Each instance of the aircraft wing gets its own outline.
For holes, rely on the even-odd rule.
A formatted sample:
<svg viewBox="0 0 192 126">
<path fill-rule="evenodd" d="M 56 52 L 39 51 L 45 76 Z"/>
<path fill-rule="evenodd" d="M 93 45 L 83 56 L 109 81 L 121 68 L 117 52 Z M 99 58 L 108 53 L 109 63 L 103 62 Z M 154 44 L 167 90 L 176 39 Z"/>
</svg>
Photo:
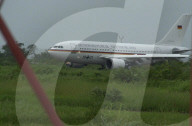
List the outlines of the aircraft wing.
<svg viewBox="0 0 192 126">
<path fill-rule="evenodd" d="M 103 55 L 99 57 L 104 58 L 108 58 L 106 59 L 111 58 L 121 58 L 119 59 L 123 58 L 121 59 L 134 58 L 186 58 L 190 56 L 188 55 L 174 54 L 141 54 L 137 55 L 139 54 L 129 55 L 119 55 L 113 54 L 115 55 Z"/>
</svg>

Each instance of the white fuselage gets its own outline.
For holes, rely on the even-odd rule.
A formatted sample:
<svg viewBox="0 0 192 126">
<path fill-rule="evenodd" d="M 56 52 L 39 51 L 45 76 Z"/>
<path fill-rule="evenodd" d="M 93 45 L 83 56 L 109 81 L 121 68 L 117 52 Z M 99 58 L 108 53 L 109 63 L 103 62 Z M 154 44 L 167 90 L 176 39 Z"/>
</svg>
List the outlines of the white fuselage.
<svg viewBox="0 0 192 126">
<path fill-rule="evenodd" d="M 173 49 L 182 50 L 186 50 L 188 49 L 184 47 L 168 46 L 159 45 L 139 44 L 119 43 L 105 42 L 101 42 L 81 41 L 67 41 L 65 42 L 61 42 L 56 44 L 51 48 L 48 51 L 51 55 L 52 56 L 65 62 L 69 62 L 83 64 L 105 64 L 105 59 L 100 57 L 103 55 L 136 55 L 155 54 L 173 54 Z"/>
<path fill-rule="evenodd" d="M 187 14 L 183 14 L 176 22 L 168 32 L 160 41 L 155 44 L 157 45 L 141 44 L 118 43 L 106 42 L 102 42 L 80 41 L 70 41 L 62 42 L 58 43 L 48 51 L 51 55 L 65 62 L 70 61 L 68 62 L 83 64 L 99 64 L 104 65 L 105 63 L 108 67 L 106 68 L 113 68 L 124 67 L 128 64 L 125 62 L 129 62 L 135 60 L 134 62 L 138 62 L 138 59 L 144 58 L 144 60 L 147 58 L 181 58 L 190 56 L 188 55 L 181 55 L 179 54 L 184 53 L 191 50 L 184 47 L 180 47 L 181 43 L 184 39 L 184 37 L 192 15 L 191 13 Z"/>
</svg>

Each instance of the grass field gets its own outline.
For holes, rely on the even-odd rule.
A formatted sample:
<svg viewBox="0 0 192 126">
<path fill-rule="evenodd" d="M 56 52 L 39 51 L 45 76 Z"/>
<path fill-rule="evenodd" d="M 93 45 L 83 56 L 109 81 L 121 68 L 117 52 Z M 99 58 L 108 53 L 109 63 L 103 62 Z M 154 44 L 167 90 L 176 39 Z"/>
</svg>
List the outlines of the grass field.
<svg viewBox="0 0 192 126">
<path fill-rule="evenodd" d="M 63 67 L 60 71 L 61 66 L 42 64 L 34 64 L 33 67 L 42 85 L 51 101 L 54 105 L 59 116 L 66 124 L 75 125 L 82 124 L 80 125 L 103 126 L 115 126 L 126 125 L 141 126 L 150 124 L 153 125 L 188 125 L 189 111 L 189 100 L 190 96 L 189 92 L 190 86 L 190 82 L 189 77 L 184 77 L 177 79 L 168 79 L 167 76 L 171 77 L 177 75 L 168 75 L 162 78 L 158 77 L 164 72 L 165 73 L 169 72 L 176 73 L 171 71 L 162 71 L 162 73 L 158 72 L 155 77 L 151 75 L 152 70 L 149 74 L 152 77 L 148 79 L 148 66 L 144 66 L 127 70 L 120 69 L 111 71 L 109 70 L 98 70 L 98 66 L 88 66 L 85 68 L 76 69 Z M 21 73 L 17 84 L 17 73 L 19 73 L 19 69 L 14 66 L 5 67 L 1 66 L 0 70 L 5 72 L 0 73 L 1 77 L 7 78 L 0 81 L 0 125 L 7 126 L 23 125 L 24 126 L 37 126 L 50 125 L 50 123 L 24 76 Z M 186 69 L 190 66 L 188 65 L 183 65 L 181 71 Z M 152 79 L 156 77 L 160 79 Z"/>
</svg>

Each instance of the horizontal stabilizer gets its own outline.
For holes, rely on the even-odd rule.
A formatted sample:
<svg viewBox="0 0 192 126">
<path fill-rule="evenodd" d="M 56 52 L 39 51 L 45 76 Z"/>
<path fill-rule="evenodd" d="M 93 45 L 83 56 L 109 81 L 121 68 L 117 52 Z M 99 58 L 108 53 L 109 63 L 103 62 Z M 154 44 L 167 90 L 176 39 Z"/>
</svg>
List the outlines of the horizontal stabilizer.
<svg viewBox="0 0 192 126">
<path fill-rule="evenodd" d="M 192 51 L 192 50 L 176 50 L 172 52 L 174 53 L 172 54 L 181 54 L 187 52 Z"/>
</svg>

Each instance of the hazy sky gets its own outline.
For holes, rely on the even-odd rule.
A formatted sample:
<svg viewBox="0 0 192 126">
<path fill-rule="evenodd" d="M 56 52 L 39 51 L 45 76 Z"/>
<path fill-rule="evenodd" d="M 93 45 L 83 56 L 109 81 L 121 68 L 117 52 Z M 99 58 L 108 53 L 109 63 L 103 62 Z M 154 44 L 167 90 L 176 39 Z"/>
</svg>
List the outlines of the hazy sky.
<svg viewBox="0 0 192 126">
<path fill-rule="evenodd" d="M 93 1 L 87 0 L 40 0 L 37 1 L 33 0 L 6 0 L 4 3 L 3 7 L 1 12 L 7 23 L 14 34 L 15 37 L 18 41 L 23 42 L 32 43 L 36 42 L 39 37 L 51 26 L 62 19 L 77 12 L 92 8 L 103 7 L 123 7 L 125 1 L 123 0 L 97 0 Z M 4 44 L 1 39 L 0 44 L 0 45 Z"/>
<path fill-rule="evenodd" d="M 3 15 L 15 37 L 19 42 L 28 43 L 35 43 L 39 40 L 47 47 L 54 43 L 58 41 L 72 39 L 81 38 L 76 36 L 72 37 L 72 33 L 78 31 L 82 33 L 86 28 L 87 32 L 90 28 L 85 26 L 84 29 L 68 28 L 75 24 L 81 25 L 84 24 L 89 24 L 89 26 L 93 26 L 95 22 L 93 21 L 102 21 L 99 23 L 105 24 L 109 26 L 105 28 L 112 31 L 106 31 L 102 32 L 101 28 L 99 29 L 97 25 L 94 27 L 96 35 L 92 34 L 86 36 L 90 40 L 94 40 L 113 41 L 117 39 L 117 34 L 115 34 L 115 30 L 121 32 L 120 36 L 124 36 L 123 42 L 144 43 L 151 43 L 155 39 L 160 40 L 169 29 L 172 25 L 182 13 L 187 12 L 191 12 L 192 4 L 192 0 L 186 0 L 182 1 L 178 0 L 160 0 L 156 1 L 152 0 L 109 0 L 96 0 L 92 1 L 88 0 L 41 0 L 37 1 L 31 0 L 6 0 L 4 4 L 1 12 Z M 191 33 L 188 32 L 186 39 L 189 43 L 190 39 Z M 119 26 L 113 29 L 108 28 L 108 27 L 116 25 L 117 24 Z M 121 13 L 122 9 L 127 9 L 125 14 Z M 112 15 L 110 16 L 106 16 L 112 19 L 108 21 L 105 14 Z M 126 16 L 125 19 L 116 19 L 122 16 Z M 4 44 L 3 39 L 0 39 L 0 45 Z M 77 18 L 80 13 L 83 18 L 84 15 L 84 20 L 80 17 L 76 19 Z M 44 33 L 49 31 L 49 36 L 44 35 Z M 66 33 L 67 32 L 71 33 L 68 37 Z M 73 22 L 65 22 L 73 19 Z M 115 19 L 112 14 L 117 15 Z M 69 29 L 63 29 L 61 27 L 66 27 Z M 95 17 L 92 15 L 93 13 L 96 14 Z M 97 30 L 101 32 L 102 33 L 97 33 Z M 101 11 L 102 14 L 99 14 L 100 9 Z M 109 22 L 108 25 L 105 21 Z M 108 9 L 112 9 L 109 12 Z M 101 19 L 97 19 L 98 16 Z M 158 30 L 158 34 L 153 32 L 157 32 Z M 74 18 L 76 21 L 74 23 Z M 159 23 L 161 25 L 156 25 Z M 40 37 L 43 35 L 45 37 Z M 157 37 L 154 35 L 157 34 Z M 92 20 L 91 22 L 88 20 Z M 116 13 L 119 12 L 120 14 Z M 67 26 L 65 25 L 70 24 Z"/>
</svg>

